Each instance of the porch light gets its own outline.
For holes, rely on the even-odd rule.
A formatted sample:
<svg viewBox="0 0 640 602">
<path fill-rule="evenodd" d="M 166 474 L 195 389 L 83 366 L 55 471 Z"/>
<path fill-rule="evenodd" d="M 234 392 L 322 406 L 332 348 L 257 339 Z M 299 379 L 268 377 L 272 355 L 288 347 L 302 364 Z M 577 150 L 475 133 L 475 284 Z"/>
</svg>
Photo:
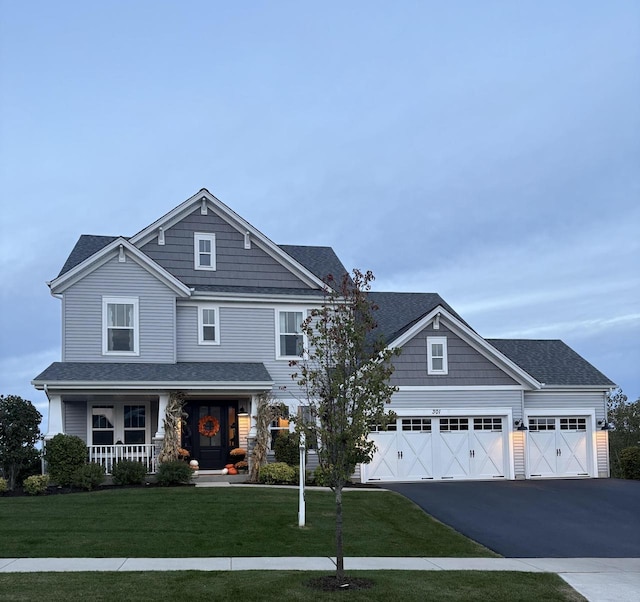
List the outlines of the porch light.
<svg viewBox="0 0 640 602">
<path fill-rule="evenodd" d="M 248 412 L 245 410 L 244 406 L 239 407 L 238 416 L 248 416 Z"/>
<path fill-rule="evenodd" d="M 513 423 L 516 428 L 516 430 L 521 432 L 523 431 L 527 431 L 528 429 L 525 424 L 523 420 L 517 420 Z"/>
<path fill-rule="evenodd" d="M 600 430 L 605 431 L 606 431 L 610 430 L 610 426 L 609 423 L 604 420 L 599 420 L 598 423 L 597 423 L 600 428 Z"/>
</svg>

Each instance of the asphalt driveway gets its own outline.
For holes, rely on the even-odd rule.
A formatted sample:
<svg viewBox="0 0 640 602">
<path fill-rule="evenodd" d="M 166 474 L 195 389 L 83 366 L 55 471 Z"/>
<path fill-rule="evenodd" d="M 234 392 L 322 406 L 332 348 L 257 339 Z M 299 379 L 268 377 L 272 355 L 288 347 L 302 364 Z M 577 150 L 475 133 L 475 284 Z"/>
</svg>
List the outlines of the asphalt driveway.
<svg viewBox="0 0 640 602">
<path fill-rule="evenodd" d="M 587 558 L 640 557 L 640 482 L 612 479 L 526 481 L 410 483 L 384 484 L 385 488 L 395 491 L 409 498 L 431 515 L 468 537 L 506 557 L 570 557 Z"/>
</svg>

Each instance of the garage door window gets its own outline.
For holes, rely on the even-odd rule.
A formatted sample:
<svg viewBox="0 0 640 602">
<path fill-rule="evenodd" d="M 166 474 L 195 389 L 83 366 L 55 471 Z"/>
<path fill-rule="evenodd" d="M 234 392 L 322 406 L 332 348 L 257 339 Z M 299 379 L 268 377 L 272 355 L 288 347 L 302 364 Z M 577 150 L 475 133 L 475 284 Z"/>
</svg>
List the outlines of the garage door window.
<svg viewBox="0 0 640 602">
<path fill-rule="evenodd" d="M 369 432 L 376 432 L 397 431 L 397 423 L 393 422 L 387 425 L 373 424 L 369 424 Z"/>
<path fill-rule="evenodd" d="M 556 426 L 555 418 L 529 418 L 529 430 L 534 432 L 541 431 L 550 431 L 555 430 Z"/>
<path fill-rule="evenodd" d="M 502 432 L 502 418 L 474 418 L 474 430 L 478 431 Z"/>
<path fill-rule="evenodd" d="M 586 432 L 586 418 L 560 418 L 560 429 L 565 431 L 582 432 Z"/>
<path fill-rule="evenodd" d="M 402 431 L 427 432 L 431 432 L 431 419 L 425 418 L 410 418 L 408 419 L 402 419 Z"/>
<path fill-rule="evenodd" d="M 469 420 L 466 418 L 440 418 L 440 432 L 465 431 L 469 431 Z"/>
</svg>

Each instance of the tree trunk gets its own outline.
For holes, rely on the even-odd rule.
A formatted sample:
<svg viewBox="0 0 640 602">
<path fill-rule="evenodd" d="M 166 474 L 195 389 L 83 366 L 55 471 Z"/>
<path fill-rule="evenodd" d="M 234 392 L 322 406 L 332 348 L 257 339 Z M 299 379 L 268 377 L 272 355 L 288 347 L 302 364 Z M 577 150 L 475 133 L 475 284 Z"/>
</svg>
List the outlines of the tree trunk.
<svg viewBox="0 0 640 602">
<path fill-rule="evenodd" d="M 336 511 L 336 529 L 335 533 L 336 549 L 336 578 L 340 583 L 344 583 L 344 565 L 343 542 L 343 526 L 342 503 L 342 484 L 335 487 Z"/>
</svg>

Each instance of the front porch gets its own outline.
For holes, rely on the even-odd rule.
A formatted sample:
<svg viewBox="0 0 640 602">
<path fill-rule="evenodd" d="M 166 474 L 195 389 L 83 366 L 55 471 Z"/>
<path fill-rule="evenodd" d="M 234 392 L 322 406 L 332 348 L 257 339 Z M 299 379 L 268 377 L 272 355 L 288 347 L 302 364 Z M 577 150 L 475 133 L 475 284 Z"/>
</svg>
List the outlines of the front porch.
<svg viewBox="0 0 640 602">
<path fill-rule="evenodd" d="M 156 473 L 157 469 L 157 450 L 154 444 L 118 444 L 114 445 L 88 445 L 88 461 L 100 465 L 104 468 L 107 475 L 111 475 L 114 464 L 122 460 L 128 460 L 140 462 L 145 466 L 147 473 L 152 474 Z"/>
</svg>

